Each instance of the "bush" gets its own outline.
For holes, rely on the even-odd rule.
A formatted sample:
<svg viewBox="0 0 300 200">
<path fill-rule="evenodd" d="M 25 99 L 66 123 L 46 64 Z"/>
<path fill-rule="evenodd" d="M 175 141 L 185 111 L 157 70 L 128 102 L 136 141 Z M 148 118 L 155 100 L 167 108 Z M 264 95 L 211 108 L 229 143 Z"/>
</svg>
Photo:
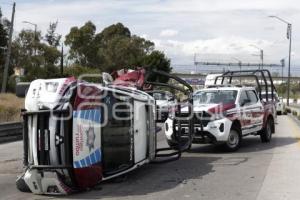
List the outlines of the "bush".
<svg viewBox="0 0 300 200">
<path fill-rule="evenodd" d="M 298 115 L 297 111 L 293 110 L 292 113 L 292 115 L 297 116 Z"/>
<path fill-rule="evenodd" d="M 64 70 L 64 76 L 73 76 L 77 78 L 78 78 L 82 75 L 86 75 L 89 74 L 93 75 L 97 75 L 97 77 L 92 77 L 83 79 L 86 81 L 93 82 L 101 82 L 101 71 L 99 69 L 93 68 L 85 67 L 78 65 L 74 64 L 74 65 L 67 67 Z"/>
<path fill-rule="evenodd" d="M 285 112 L 287 113 L 291 113 L 291 109 L 289 108 L 285 108 Z"/>
<path fill-rule="evenodd" d="M 7 91 L 14 93 L 15 92 L 16 84 L 16 78 L 18 77 L 14 76 L 11 76 L 8 81 L 7 87 Z"/>
<path fill-rule="evenodd" d="M 17 121 L 21 121 L 21 117 L 20 114 L 21 108 L 25 107 L 24 106 L 24 100 L 25 99 L 16 97 L 14 94 L 1 94 L 0 97 L 0 123 L 6 122 Z"/>
</svg>

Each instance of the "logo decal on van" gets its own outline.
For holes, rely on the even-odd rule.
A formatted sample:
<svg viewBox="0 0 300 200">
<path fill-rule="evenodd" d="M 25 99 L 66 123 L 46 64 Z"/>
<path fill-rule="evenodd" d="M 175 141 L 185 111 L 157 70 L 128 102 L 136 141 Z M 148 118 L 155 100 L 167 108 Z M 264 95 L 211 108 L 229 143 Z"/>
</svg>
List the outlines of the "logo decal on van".
<svg viewBox="0 0 300 200">
<path fill-rule="evenodd" d="M 90 123 L 88 130 L 87 128 L 86 133 L 87 138 L 86 141 L 86 145 L 89 149 L 89 151 L 90 153 L 93 148 L 94 148 L 95 136 L 96 138 L 95 134 L 94 129 Z"/>
</svg>

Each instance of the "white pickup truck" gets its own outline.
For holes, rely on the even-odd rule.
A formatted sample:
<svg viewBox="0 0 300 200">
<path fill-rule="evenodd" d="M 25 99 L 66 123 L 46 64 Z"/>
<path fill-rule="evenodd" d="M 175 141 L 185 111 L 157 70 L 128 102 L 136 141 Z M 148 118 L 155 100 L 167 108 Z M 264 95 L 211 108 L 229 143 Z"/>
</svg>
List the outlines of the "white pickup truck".
<svg viewBox="0 0 300 200">
<path fill-rule="evenodd" d="M 194 105 L 194 112 L 193 116 L 185 116 L 186 118 L 193 117 L 194 123 L 194 132 L 193 143 L 223 143 L 227 150 L 234 151 L 240 147 L 242 137 L 249 135 L 260 135 L 262 142 L 270 142 L 272 135 L 275 131 L 276 113 L 275 102 L 270 99 L 274 99 L 274 95 L 270 95 L 268 100 L 262 101 L 261 93 L 258 94 L 256 87 L 225 85 L 215 85 L 208 88 L 202 89 L 195 92 L 193 97 Z M 173 140 L 174 134 L 180 128 L 183 134 L 189 133 L 189 127 L 181 123 L 179 128 L 176 122 L 178 110 L 176 110 L 168 116 L 169 117 L 165 123 L 165 133 L 168 143 L 172 147 L 174 144 Z M 187 113 L 187 109 L 183 107 L 180 111 L 180 116 L 184 116 L 184 113 Z M 228 75 L 226 74 L 219 77 L 233 78 L 238 76 L 236 75 Z M 258 80 L 259 91 L 260 93 L 263 86 Z M 272 84 L 271 89 L 274 93 L 275 89 Z M 255 77 L 252 73 L 248 77 Z M 270 89 L 268 82 L 266 84 Z"/>
</svg>

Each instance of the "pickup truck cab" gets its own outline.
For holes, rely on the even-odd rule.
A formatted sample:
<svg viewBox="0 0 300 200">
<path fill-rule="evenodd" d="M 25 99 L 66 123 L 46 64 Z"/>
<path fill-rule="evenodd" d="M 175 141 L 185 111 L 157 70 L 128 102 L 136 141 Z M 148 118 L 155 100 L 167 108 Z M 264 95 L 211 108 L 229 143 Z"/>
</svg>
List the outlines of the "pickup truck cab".
<svg viewBox="0 0 300 200">
<path fill-rule="evenodd" d="M 170 107 L 172 107 L 175 103 L 175 96 L 169 92 L 168 91 L 158 90 L 153 90 L 155 91 L 146 92 L 149 94 L 155 99 L 156 107 L 157 121 L 161 122 L 165 122 L 168 117 Z"/>
</svg>

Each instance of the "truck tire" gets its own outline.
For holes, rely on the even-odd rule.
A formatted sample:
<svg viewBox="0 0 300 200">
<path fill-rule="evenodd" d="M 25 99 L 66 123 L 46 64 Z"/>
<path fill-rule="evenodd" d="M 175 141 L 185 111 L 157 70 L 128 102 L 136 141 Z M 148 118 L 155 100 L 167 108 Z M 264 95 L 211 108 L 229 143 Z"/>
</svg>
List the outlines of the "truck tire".
<svg viewBox="0 0 300 200">
<path fill-rule="evenodd" d="M 235 127 L 232 127 L 229 134 L 228 139 L 224 145 L 226 151 L 233 152 L 239 149 L 241 142 L 242 139 L 241 134 L 239 129 Z"/>
<path fill-rule="evenodd" d="M 263 131 L 260 131 L 260 136 L 261 140 L 263 143 L 267 143 L 271 141 L 272 135 L 272 120 L 269 118 L 266 123 L 265 127 L 261 130 Z"/>
</svg>

